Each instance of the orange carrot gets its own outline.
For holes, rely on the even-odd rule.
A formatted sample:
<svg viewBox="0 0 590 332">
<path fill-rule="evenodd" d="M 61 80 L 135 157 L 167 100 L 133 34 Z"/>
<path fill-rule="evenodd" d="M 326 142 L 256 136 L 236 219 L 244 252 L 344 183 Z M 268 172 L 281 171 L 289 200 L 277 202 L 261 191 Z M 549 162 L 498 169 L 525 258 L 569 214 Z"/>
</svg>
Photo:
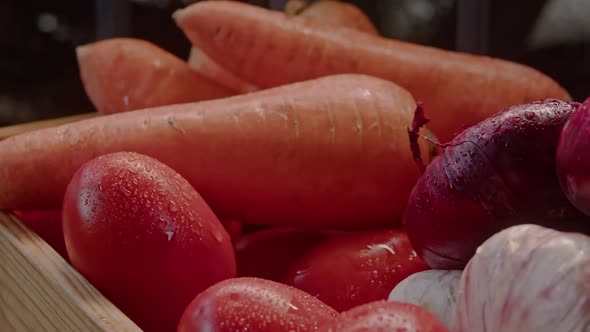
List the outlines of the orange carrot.
<svg viewBox="0 0 590 332">
<path fill-rule="evenodd" d="M 190 54 L 188 59 L 188 63 L 191 68 L 199 74 L 212 80 L 223 86 L 227 87 L 239 93 L 247 93 L 259 90 L 259 88 L 252 84 L 245 81 L 216 63 L 211 59 L 197 46 L 193 45 L 191 48 Z"/>
<path fill-rule="evenodd" d="M 352 4 L 338 1 L 318 1 L 306 7 L 295 18 L 304 22 L 316 22 L 337 27 L 344 27 L 354 29 L 372 34 L 378 34 L 378 31 L 368 17 L 357 7 Z M 240 93 L 247 93 L 259 90 L 260 88 L 240 78 L 232 72 L 227 70 L 215 62 L 197 46 L 192 46 L 188 61 L 189 65 L 196 71 L 202 75 L 220 84 Z"/>
<path fill-rule="evenodd" d="M 526 66 L 503 60 L 450 51 L 394 40 L 346 29 L 329 28 L 322 24 L 305 23 L 279 12 L 238 2 L 208 1 L 193 4 L 175 13 L 174 19 L 193 44 L 197 44 L 217 63 L 241 77 L 263 88 L 339 73 L 362 73 L 393 81 L 410 91 L 416 100 L 423 101 L 431 122 L 431 129 L 441 140 L 449 140 L 466 125 L 474 124 L 510 105 L 551 97 L 569 100 L 570 96 L 558 83 L 540 72 Z"/>
<path fill-rule="evenodd" d="M 184 62 L 172 54 L 149 42 L 143 40 L 130 38 L 113 38 L 78 47 L 76 51 L 81 77 L 86 93 L 98 112 L 106 114 L 121 112 L 149 107 L 214 99 L 229 96 L 236 93 L 196 73 Z"/>
<path fill-rule="evenodd" d="M 300 19 L 313 21 L 335 27 L 346 27 L 359 31 L 375 35 L 379 35 L 379 31 L 365 13 L 353 4 L 340 1 L 327 0 L 325 1 L 317 1 L 304 8 L 296 17 Z"/>
<path fill-rule="evenodd" d="M 343 74 L 326 77 L 218 100 L 159 107 L 103 116 L 11 137 L 0 141 L 0 208 L 37 209 L 60 206 L 68 181 L 81 165 L 97 156 L 118 151 L 135 151 L 162 161 L 177 171 L 195 187 L 222 220 L 236 219 L 248 224 L 284 225 L 324 228 L 361 228 L 399 225 L 401 214 L 414 184 L 420 175 L 413 161 L 408 142 L 407 128 L 411 123 L 416 102 L 408 92 L 391 82 L 364 75 Z"/>
</svg>

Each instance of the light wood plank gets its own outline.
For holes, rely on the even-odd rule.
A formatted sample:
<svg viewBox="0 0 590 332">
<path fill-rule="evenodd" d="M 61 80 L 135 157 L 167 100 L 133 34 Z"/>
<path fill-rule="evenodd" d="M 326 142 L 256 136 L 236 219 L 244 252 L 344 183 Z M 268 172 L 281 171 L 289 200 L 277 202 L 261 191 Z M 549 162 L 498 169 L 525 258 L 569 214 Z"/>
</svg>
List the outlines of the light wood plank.
<svg viewBox="0 0 590 332">
<path fill-rule="evenodd" d="M 20 331 L 76 331 L 141 331 L 136 325 L 100 293 L 45 242 L 15 217 L 0 211 L 0 332 Z"/>
<path fill-rule="evenodd" d="M 37 121 L 14 125 L 10 126 L 0 127 L 0 140 L 30 131 L 57 126 L 86 119 L 95 117 L 101 115 L 97 112 L 88 113 L 80 114 L 58 118 Z"/>
</svg>

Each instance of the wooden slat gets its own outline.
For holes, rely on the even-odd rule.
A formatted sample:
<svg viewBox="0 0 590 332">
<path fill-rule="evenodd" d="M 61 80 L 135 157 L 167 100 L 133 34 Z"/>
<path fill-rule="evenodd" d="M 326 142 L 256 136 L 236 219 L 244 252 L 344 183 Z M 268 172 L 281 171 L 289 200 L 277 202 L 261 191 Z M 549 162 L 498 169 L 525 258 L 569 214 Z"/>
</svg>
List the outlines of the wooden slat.
<svg viewBox="0 0 590 332">
<path fill-rule="evenodd" d="M 37 121 L 3 127 L 0 127 L 0 140 L 30 131 L 51 127 L 82 120 L 98 116 L 100 114 L 96 112 L 87 113 L 64 117 Z"/>
<path fill-rule="evenodd" d="M 76 331 L 141 331 L 136 325 L 100 293 L 45 242 L 15 217 L 0 211 L 0 332 L 20 331 Z"/>
</svg>

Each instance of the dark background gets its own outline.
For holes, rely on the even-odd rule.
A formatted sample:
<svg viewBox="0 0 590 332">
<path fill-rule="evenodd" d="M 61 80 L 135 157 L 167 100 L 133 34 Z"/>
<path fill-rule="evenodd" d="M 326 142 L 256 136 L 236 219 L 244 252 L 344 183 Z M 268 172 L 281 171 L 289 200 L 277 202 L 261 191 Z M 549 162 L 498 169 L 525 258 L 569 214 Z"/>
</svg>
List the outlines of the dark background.
<svg viewBox="0 0 590 332">
<path fill-rule="evenodd" d="M 188 56 L 190 45 L 171 19 L 172 12 L 194 1 L 182 0 L 98 0 L 94 1 L 72 0 L 32 1 L 0 0 L 0 126 L 93 111 L 80 82 L 74 50 L 78 45 L 113 36 L 128 36 L 147 39 L 183 58 Z M 384 0 L 380 1 L 350 1 L 365 11 L 385 36 L 443 48 L 490 55 L 527 64 L 548 74 L 568 89 L 574 98 L 579 101 L 590 95 L 590 38 L 584 38 L 583 33 L 590 31 L 590 18 L 572 24 L 571 31 L 564 34 L 564 39 L 531 47 L 529 42 L 531 35 L 549 6 L 549 1 L 465 0 Z M 247 1 L 268 8 L 280 9 L 283 1 Z M 587 0 L 559 0 L 572 6 Z M 572 37 L 580 34 L 581 38 L 571 41 Z M 564 23 L 574 18 L 563 17 Z M 580 10 L 590 7 L 580 5 Z"/>
</svg>

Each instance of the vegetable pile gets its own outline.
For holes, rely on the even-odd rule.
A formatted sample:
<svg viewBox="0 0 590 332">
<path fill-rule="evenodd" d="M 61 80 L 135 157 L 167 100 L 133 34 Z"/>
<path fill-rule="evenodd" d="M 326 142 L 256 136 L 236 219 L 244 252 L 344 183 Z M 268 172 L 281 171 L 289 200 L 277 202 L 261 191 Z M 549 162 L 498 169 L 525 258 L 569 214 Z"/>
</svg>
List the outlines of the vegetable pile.
<svg viewBox="0 0 590 332">
<path fill-rule="evenodd" d="M 100 116 L 14 136 L 0 141 L 0 208 L 13 211 L 144 331 L 584 331 L 588 329 L 590 230 L 590 99 L 575 102 L 555 80 L 527 66 L 508 61 L 438 49 L 385 38 L 356 6 L 335 1 L 322 1 L 284 13 L 233 1 L 201 1 L 176 12 L 172 17 L 192 45 L 190 56 L 183 60 L 146 41 L 132 38 L 113 38 L 78 47 L 77 55 L 83 87 Z"/>
</svg>

